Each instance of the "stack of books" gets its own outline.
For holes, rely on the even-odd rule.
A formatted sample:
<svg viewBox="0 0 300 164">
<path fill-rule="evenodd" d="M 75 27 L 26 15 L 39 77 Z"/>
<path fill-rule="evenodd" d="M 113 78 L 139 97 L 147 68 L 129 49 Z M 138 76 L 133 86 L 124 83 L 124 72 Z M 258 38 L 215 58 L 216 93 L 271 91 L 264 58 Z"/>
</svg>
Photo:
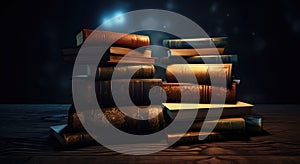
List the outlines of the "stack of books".
<svg viewBox="0 0 300 164">
<path fill-rule="evenodd" d="M 68 115 L 68 125 L 51 126 L 51 131 L 65 147 L 82 146 L 96 143 L 83 126 L 85 123 L 92 124 L 96 124 L 105 128 L 110 124 L 119 129 L 128 133 L 139 135 L 148 134 L 158 131 L 164 128 L 163 108 L 160 103 L 156 103 L 151 102 L 148 96 L 150 89 L 156 86 L 162 87 L 162 79 L 154 78 L 155 72 L 154 62 L 156 58 L 151 57 L 151 50 L 146 47 L 150 45 L 149 35 L 128 34 L 97 30 L 82 29 L 76 36 L 77 47 L 73 48 L 63 49 L 63 56 L 64 62 L 74 64 L 79 52 L 83 56 L 79 62 L 79 66 L 80 70 L 72 77 L 73 81 L 73 89 L 77 85 L 88 84 L 84 86 L 86 94 L 79 95 L 85 102 L 92 103 L 92 92 L 96 93 L 97 100 L 102 111 L 86 107 L 85 111 L 81 112 L 76 111 L 74 104 L 70 107 Z M 107 50 L 98 63 L 95 80 L 90 80 L 91 74 L 91 69 L 89 64 L 94 64 L 95 61 L 89 59 L 89 48 L 95 48 L 111 41 L 115 40 L 118 38 Z M 155 96 L 160 97 L 162 89 L 156 92 L 152 92 Z M 87 44 L 83 48 L 83 44 L 90 34 L 91 37 Z M 91 83 L 81 83 L 82 80 L 91 81 Z M 95 91 L 90 89 L 91 85 L 95 85 Z M 114 96 L 118 96 L 119 101 L 117 103 Z M 122 106 L 122 112 L 120 109 Z"/>
<path fill-rule="evenodd" d="M 88 106 L 85 110 L 78 112 L 73 103 L 69 110 L 67 124 L 50 127 L 52 133 L 64 147 L 81 147 L 85 145 L 97 144 L 94 139 L 86 130 L 83 125 L 88 124 L 94 124 L 106 128 L 110 124 L 122 131 L 132 134 L 139 135 L 152 134 L 170 126 L 180 110 L 186 113 L 177 120 L 177 125 L 184 124 L 188 121 L 193 121 L 191 125 L 187 131 L 171 131 L 166 134 L 166 140 L 171 143 L 185 144 L 199 142 L 199 135 L 209 135 L 204 141 L 210 141 L 232 139 L 250 132 L 262 130 L 262 118 L 253 114 L 253 105 L 237 100 L 237 87 L 240 82 L 236 76 L 237 54 L 226 54 L 227 37 L 214 38 L 184 39 L 167 39 L 162 42 L 170 56 L 161 58 L 159 62 L 166 65 L 164 81 L 157 76 L 156 69 L 154 65 L 157 60 L 153 56 L 151 49 L 147 48 L 150 44 L 150 39 L 148 35 L 130 34 L 97 30 L 83 29 L 76 35 L 76 48 L 63 49 L 63 58 L 65 63 L 78 64 L 80 69 L 73 76 L 73 89 L 77 85 L 87 84 L 85 88 L 85 92 L 80 98 L 89 103 L 94 103 L 92 97 L 95 92 L 101 111 Z M 204 121 L 209 110 L 217 110 L 223 108 L 220 119 L 210 119 L 206 122 L 206 126 L 216 124 L 212 132 L 203 130 Z M 100 61 L 95 61 L 90 58 L 97 54 L 89 54 L 92 50 L 101 48 L 101 43 L 110 45 L 103 55 Z M 213 96 L 225 94 L 225 104 L 211 104 Z M 166 95 L 166 102 L 157 101 L 151 102 L 148 95 L 151 89 L 151 96 L 163 98 L 164 92 Z M 225 87 L 218 82 L 220 78 L 225 79 Z M 97 62 L 97 68 L 90 68 L 89 64 Z M 91 69 L 96 69 L 96 76 L 91 75 Z M 211 80 L 210 75 L 215 77 L 218 81 Z M 81 83 L 82 79 L 91 82 L 89 83 Z M 153 92 L 152 87 L 161 88 Z M 196 111 L 196 116 L 188 113 Z M 80 53 L 80 62 L 76 61 Z M 116 140 L 112 139 L 112 144 L 116 144 Z M 118 103 L 114 97 L 118 96 Z M 92 81 L 90 77 L 95 77 Z"/>
<path fill-rule="evenodd" d="M 162 104 L 166 113 L 165 115 L 170 125 L 176 117 L 178 112 L 184 112 L 183 116 L 175 120 L 180 122 L 178 123 L 183 125 L 190 120 L 194 120 L 187 132 L 172 131 L 167 134 L 167 138 L 170 143 L 177 141 L 176 144 L 190 143 L 199 142 L 200 135 L 209 136 L 204 140 L 209 141 L 218 140 L 235 139 L 239 136 L 243 136 L 253 130 L 262 131 L 262 118 L 253 114 L 253 105 L 237 100 L 237 85 L 241 82 L 236 76 L 238 58 L 236 54 L 224 53 L 228 43 L 228 37 L 218 37 L 216 38 L 204 38 L 182 39 L 171 39 L 163 40 L 163 44 L 168 50 L 168 57 L 161 58 L 160 63 L 166 66 L 165 76 L 166 80 L 163 84 L 163 88 L 166 92 L 167 98 L 167 102 Z M 212 132 L 208 131 L 203 127 L 205 119 L 209 110 L 218 110 L 224 108 L 220 114 L 220 119 L 216 116 L 209 116 L 212 118 L 206 121 L 206 127 L 215 126 Z M 213 95 L 216 97 L 225 93 L 225 104 L 211 104 Z M 218 80 L 225 77 L 226 85 L 220 84 Z M 193 112 L 197 115 L 189 114 Z M 214 79 L 209 78 L 214 76 Z"/>
</svg>

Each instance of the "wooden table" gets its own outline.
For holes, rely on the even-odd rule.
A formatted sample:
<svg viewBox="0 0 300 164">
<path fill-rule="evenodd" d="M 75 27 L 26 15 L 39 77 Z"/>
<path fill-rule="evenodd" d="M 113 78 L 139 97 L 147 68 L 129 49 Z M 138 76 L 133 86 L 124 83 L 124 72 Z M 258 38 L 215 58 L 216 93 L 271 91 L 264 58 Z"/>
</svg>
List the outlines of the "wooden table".
<svg viewBox="0 0 300 164">
<path fill-rule="evenodd" d="M 87 163 L 199 163 L 296 163 L 300 163 L 300 105 L 270 105 L 256 104 L 254 109 L 264 117 L 264 129 L 270 135 L 256 136 L 252 137 L 247 141 L 236 141 L 216 142 L 197 144 L 186 146 L 177 146 L 166 149 L 157 153 L 143 156 L 124 155 L 110 150 L 102 146 L 90 146 L 72 150 L 60 150 L 58 142 L 49 134 L 49 127 L 53 125 L 57 125 L 66 123 L 67 119 L 68 104 L 45 104 L 41 105 L 37 104 L 27 104 L 25 105 L 19 104 L 0 105 L 1 155 L 0 160 L 4 163 Z"/>
</svg>

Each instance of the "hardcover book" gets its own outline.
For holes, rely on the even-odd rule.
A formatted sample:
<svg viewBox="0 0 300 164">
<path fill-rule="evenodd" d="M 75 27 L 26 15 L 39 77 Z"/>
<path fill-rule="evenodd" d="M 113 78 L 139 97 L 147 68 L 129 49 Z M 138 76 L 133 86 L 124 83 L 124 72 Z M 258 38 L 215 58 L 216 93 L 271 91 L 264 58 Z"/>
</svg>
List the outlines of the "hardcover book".
<svg viewBox="0 0 300 164">
<path fill-rule="evenodd" d="M 181 39 L 169 39 L 163 40 L 163 46 L 167 47 L 171 49 L 176 49 L 183 48 L 181 49 L 192 48 L 222 48 L 226 47 L 228 43 L 227 39 L 229 39 L 226 37 L 217 37 L 213 38 L 199 38 Z"/>
<path fill-rule="evenodd" d="M 202 85 L 186 83 L 163 83 L 162 87 L 165 91 L 167 96 L 167 102 L 170 103 L 209 103 L 211 102 L 212 92 L 212 87 L 214 86 L 208 85 Z M 225 103 L 235 104 L 237 101 L 237 82 L 233 82 L 231 86 L 227 88 L 215 86 L 214 89 L 214 94 L 219 94 L 226 93 L 226 96 Z"/>
<path fill-rule="evenodd" d="M 142 135 L 153 133 L 159 131 L 165 127 L 165 123 L 163 114 L 163 110 L 161 105 L 153 105 L 149 106 L 137 106 L 137 108 L 130 106 L 123 106 L 122 111 L 116 107 L 104 108 L 97 110 L 87 110 L 83 112 L 77 112 L 73 109 L 70 108 L 68 115 L 68 127 L 74 131 L 81 131 L 85 129 L 82 125 L 82 121 L 91 125 L 95 125 L 99 127 L 107 127 L 109 123 L 118 129 L 126 132 L 134 134 L 144 134 Z"/>
<path fill-rule="evenodd" d="M 206 55 L 186 57 L 180 56 L 172 56 L 160 58 L 160 62 L 163 64 L 167 65 L 174 64 L 218 64 L 222 62 L 223 63 L 231 63 L 234 65 L 236 65 L 238 61 L 238 57 L 237 54 L 227 54 L 225 55 Z"/>
<path fill-rule="evenodd" d="M 79 147 L 97 144 L 97 143 L 86 131 L 74 132 L 73 130 L 69 129 L 67 124 L 62 124 L 64 125 L 59 125 L 51 126 L 50 128 L 50 132 L 64 148 L 68 148 Z"/>
<path fill-rule="evenodd" d="M 210 76 L 214 77 L 214 81 L 215 85 L 221 84 L 223 83 L 221 83 L 225 77 L 226 83 L 227 85 L 231 85 L 232 79 L 232 64 L 171 64 L 173 65 L 168 65 L 166 69 L 166 78 L 167 82 L 171 83 L 175 83 L 179 82 L 176 80 L 180 79 L 180 83 L 193 83 L 195 82 L 191 80 L 196 78 L 198 84 L 202 84 L 211 85 L 211 81 Z"/>
<path fill-rule="evenodd" d="M 150 41 L 149 36 L 143 35 L 134 34 L 130 34 L 115 32 L 87 29 L 82 29 L 76 36 L 76 45 L 78 46 L 82 45 L 85 40 L 90 36 L 90 42 L 89 46 L 94 45 L 98 45 L 102 42 L 111 43 L 116 40 L 117 41 L 112 44 L 116 46 L 129 47 L 133 48 L 146 46 L 150 45 Z"/>
<path fill-rule="evenodd" d="M 218 110 L 221 108 L 223 108 L 220 118 L 226 118 L 243 117 L 249 115 L 251 115 L 253 106 L 252 104 L 246 103 L 238 100 L 236 104 L 200 104 L 180 103 L 162 103 L 165 113 L 167 120 L 174 120 L 176 117 L 178 112 L 183 110 L 185 114 L 180 118 L 177 119 L 182 120 L 189 120 L 194 119 L 199 120 L 203 120 L 207 117 L 208 110 Z M 188 113 L 194 113 L 196 109 L 197 113 L 196 116 Z"/>
<path fill-rule="evenodd" d="M 170 56 L 178 56 L 187 57 L 203 55 L 208 55 L 223 54 L 225 49 L 226 48 L 198 48 L 196 49 L 191 48 L 187 49 L 169 49 L 170 52 L 169 53 Z"/>
</svg>

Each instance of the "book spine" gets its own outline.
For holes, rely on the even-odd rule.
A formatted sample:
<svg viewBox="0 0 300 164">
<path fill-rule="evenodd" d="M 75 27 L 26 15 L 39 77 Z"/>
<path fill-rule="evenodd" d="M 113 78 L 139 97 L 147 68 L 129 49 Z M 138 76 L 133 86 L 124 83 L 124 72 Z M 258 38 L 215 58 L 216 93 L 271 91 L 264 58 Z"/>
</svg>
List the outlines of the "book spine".
<svg viewBox="0 0 300 164">
<path fill-rule="evenodd" d="M 167 140 L 170 144 L 175 142 L 174 146 L 175 145 L 191 144 L 202 143 L 213 142 L 218 141 L 237 140 L 246 140 L 247 138 L 247 137 L 244 132 L 240 132 L 238 131 L 236 132 L 209 132 L 211 133 L 203 132 L 188 132 L 184 134 L 167 134 Z M 203 140 L 199 140 L 199 136 L 208 136 Z"/>
<path fill-rule="evenodd" d="M 192 79 L 197 79 L 199 85 L 200 84 L 209 85 L 211 84 L 210 77 L 214 77 L 214 84 L 222 84 L 225 75 L 227 85 L 231 85 L 232 71 L 232 64 L 175 64 L 167 66 L 166 71 L 166 78 L 167 82 L 174 83 L 178 83 L 177 79 L 180 80 L 180 83 L 193 83 Z"/>
<path fill-rule="evenodd" d="M 84 128 L 81 121 L 96 125 L 96 126 L 105 128 L 109 125 L 107 124 L 111 124 L 120 130 L 130 133 L 135 134 L 150 134 L 157 131 L 162 130 L 165 126 L 163 111 L 162 107 L 158 105 L 159 106 L 144 107 L 146 106 L 139 106 L 137 109 L 129 106 L 122 108 L 122 112 L 119 108 L 102 108 L 102 113 L 98 110 L 89 110 L 82 112 L 76 112 L 69 116 L 70 121 L 69 122 L 69 128 L 75 131 L 82 131 Z"/>
<path fill-rule="evenodd" d="M 202 56 L 195 56 L 187 58 L 186 61 L 191 64 L 216 64 L 221 62 L 224 63 L 228 63 L 237 64 L 238 60 L 238 59 L 237 55 L 204 55 Z"/>
<path fill-rule="evenodd" d="M 184 84 L 186 83 L 163 83 L 162 87 L 163 87 L 167 96 L 167 102 L 170 103 L 209 103 L 211 102 L 212 92 L 212 86 L 210 85 Z M 225 103 L 231 104 L 229 103 L 235 104 L 237 101 L 237 94 L 236 90 L 237 86 L 237 83 L 233 82 L 231 87 L 230 88 L 218 87 L 219 86 L 214 87 L 214 94 L 217 94 L 226 92 L 226 96 Z M 198 97 L 200 99 L 194 99 Z"/>
<path fill-rule="evenodd" d="M 137 79 L 148 78 L 153 78 L 155 73 L 155 69 L 153 65 L 124 65 L 126 66 L 110 67 L 98 67 L 97 75 L 96 76 L 96 80 L 111 80 L 113 73 L 117 73 L 118 76 L 116 78 L 120 79 L 129 78 Z M 132 75 L 134 76 L 129 76 Z"/>
<path fill-rule="evenodd" d="M 130 92 L 129 93 L 130 98 L 134 105 L 149 105 L 152 103 L 151 102 L 148 95 L 151 88 L 157 86 L 162 86 L 162 80 L 160 79 L 131 79 L 128 86 L 128 80 L 117 80 L 109 81 L 111 80 L 103 81 L 96 81 L 96 93 L 99 105 L 102 107 L 115 107 L 116 105 L 114 101 L 113 94 L 123 95 L 118 97 L 120 98 L 119 99 L 121 104 L 117 104 L 120 105 L 132 105 L 128 101 L 128 96 L 126 96 L 126 93 Z M 154 96 L 159 97 L 161 96 L 163 90 L 159 90 L 161 91 L 153 92 Z"/>
<path fill-rule="evenodd" d="M 62 134 L 62 136 L 64 140 L 64 146 L 67 147 L 77 147 L 77 146 L 79 147 L 87 145 L 96 144 L 96 141 L 86 132 L 79 132 L 75 133 L 70 133 Z"/>
<path fill-rule="evenodd" d="M 97 30 L 83 29 L 76 37 L 77 42 L 77 46 L 79 46 L 90 36 L 91 36 L 90 41 L 91 44 L 99 45 L 99 43 L 104 42 L 109 43 L 115 41 L 113 44 L 113 45 L 118 46 L 128 47 L 133 48 L 145 46 L 149 46 L 150 44 L 150 40 L 149 36 L 143 35 L 133 34 L 129 34 L 114 32 L 105 31 Z M 90 34 L 94 33 L 93 34 L 93 35 Z"/>
<path fill-rule="evenodd" d="M 170 51 L 170 56 L 187 56 L 185 57 L 204 55 L 210 55 L 223 54 L 225 49 L 226 48 L 202 48 L 194 49 L 190 48 L 192 49 L 169 49 Z"/>
<path fill-rule="evenodd" d="M 213 121 L 206 121 L 206 124 L 215 124 L 216 122 L 216 125 L 214 129 L 214 131 L 245 131 L 245 120 L 242 118 L 223 118 L 225 119 L 221 119 Z M 203 121 L 198 121 L 196 120 L 192 125 L 189 130 L 190 131 L 200 131 L 203 125 Z"/>
<path fill-rule="evenodd" d="M 175 48 L 173 49 L 180 48 L 215 48 L 213 47 L 219 48 L 226 47 L 228 43 L 226 38 L 221 38 L 217 39 L 213 38 L 201 38 L 197 39 L 181 39 L 167 40 L 163 40 L 163 46 L 170 48 Z"/>
</svg>

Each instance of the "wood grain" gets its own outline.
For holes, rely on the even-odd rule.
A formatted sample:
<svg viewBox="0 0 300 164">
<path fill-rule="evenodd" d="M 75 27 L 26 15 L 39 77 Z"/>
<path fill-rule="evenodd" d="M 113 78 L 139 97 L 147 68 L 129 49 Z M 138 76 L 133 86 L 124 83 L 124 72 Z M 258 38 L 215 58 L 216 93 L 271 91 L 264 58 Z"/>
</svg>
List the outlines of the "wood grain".
<svg viewBox="0 0 300 164">
<path fill-rule="evenodd" d="M 108 149 L 100 145 L 96 146 L 91 146 L 67 150 L 62 149 L 57 141 L 49 135 L 49 126 L 62 124 L 67 122 L 67 115 L 69 104 L 37 104 L 33 105 L 27 104 L 2 104 L 0 107 L 0 130 L 1 134 L 0 147 L 0 157 L 1 163 L 254 163 L 299 163 L 300 159 L 300 134 L 299 127 L 300 105 L 268 105 L 258 104 L 254 106 L 255 111 L 264 117 L 264 125 L 265 135 L 257 136 L 249 136 L 248 140 L 242 140 L 219 142 L 214 142 L 170 147 L 164 150 L 153 154 L 141 156 L 124 155 Z M 141 147 L 141 150 L 146 149 L 154 149 L 164 143 L 157 143 L 147 147 Z"/>
</svg>

